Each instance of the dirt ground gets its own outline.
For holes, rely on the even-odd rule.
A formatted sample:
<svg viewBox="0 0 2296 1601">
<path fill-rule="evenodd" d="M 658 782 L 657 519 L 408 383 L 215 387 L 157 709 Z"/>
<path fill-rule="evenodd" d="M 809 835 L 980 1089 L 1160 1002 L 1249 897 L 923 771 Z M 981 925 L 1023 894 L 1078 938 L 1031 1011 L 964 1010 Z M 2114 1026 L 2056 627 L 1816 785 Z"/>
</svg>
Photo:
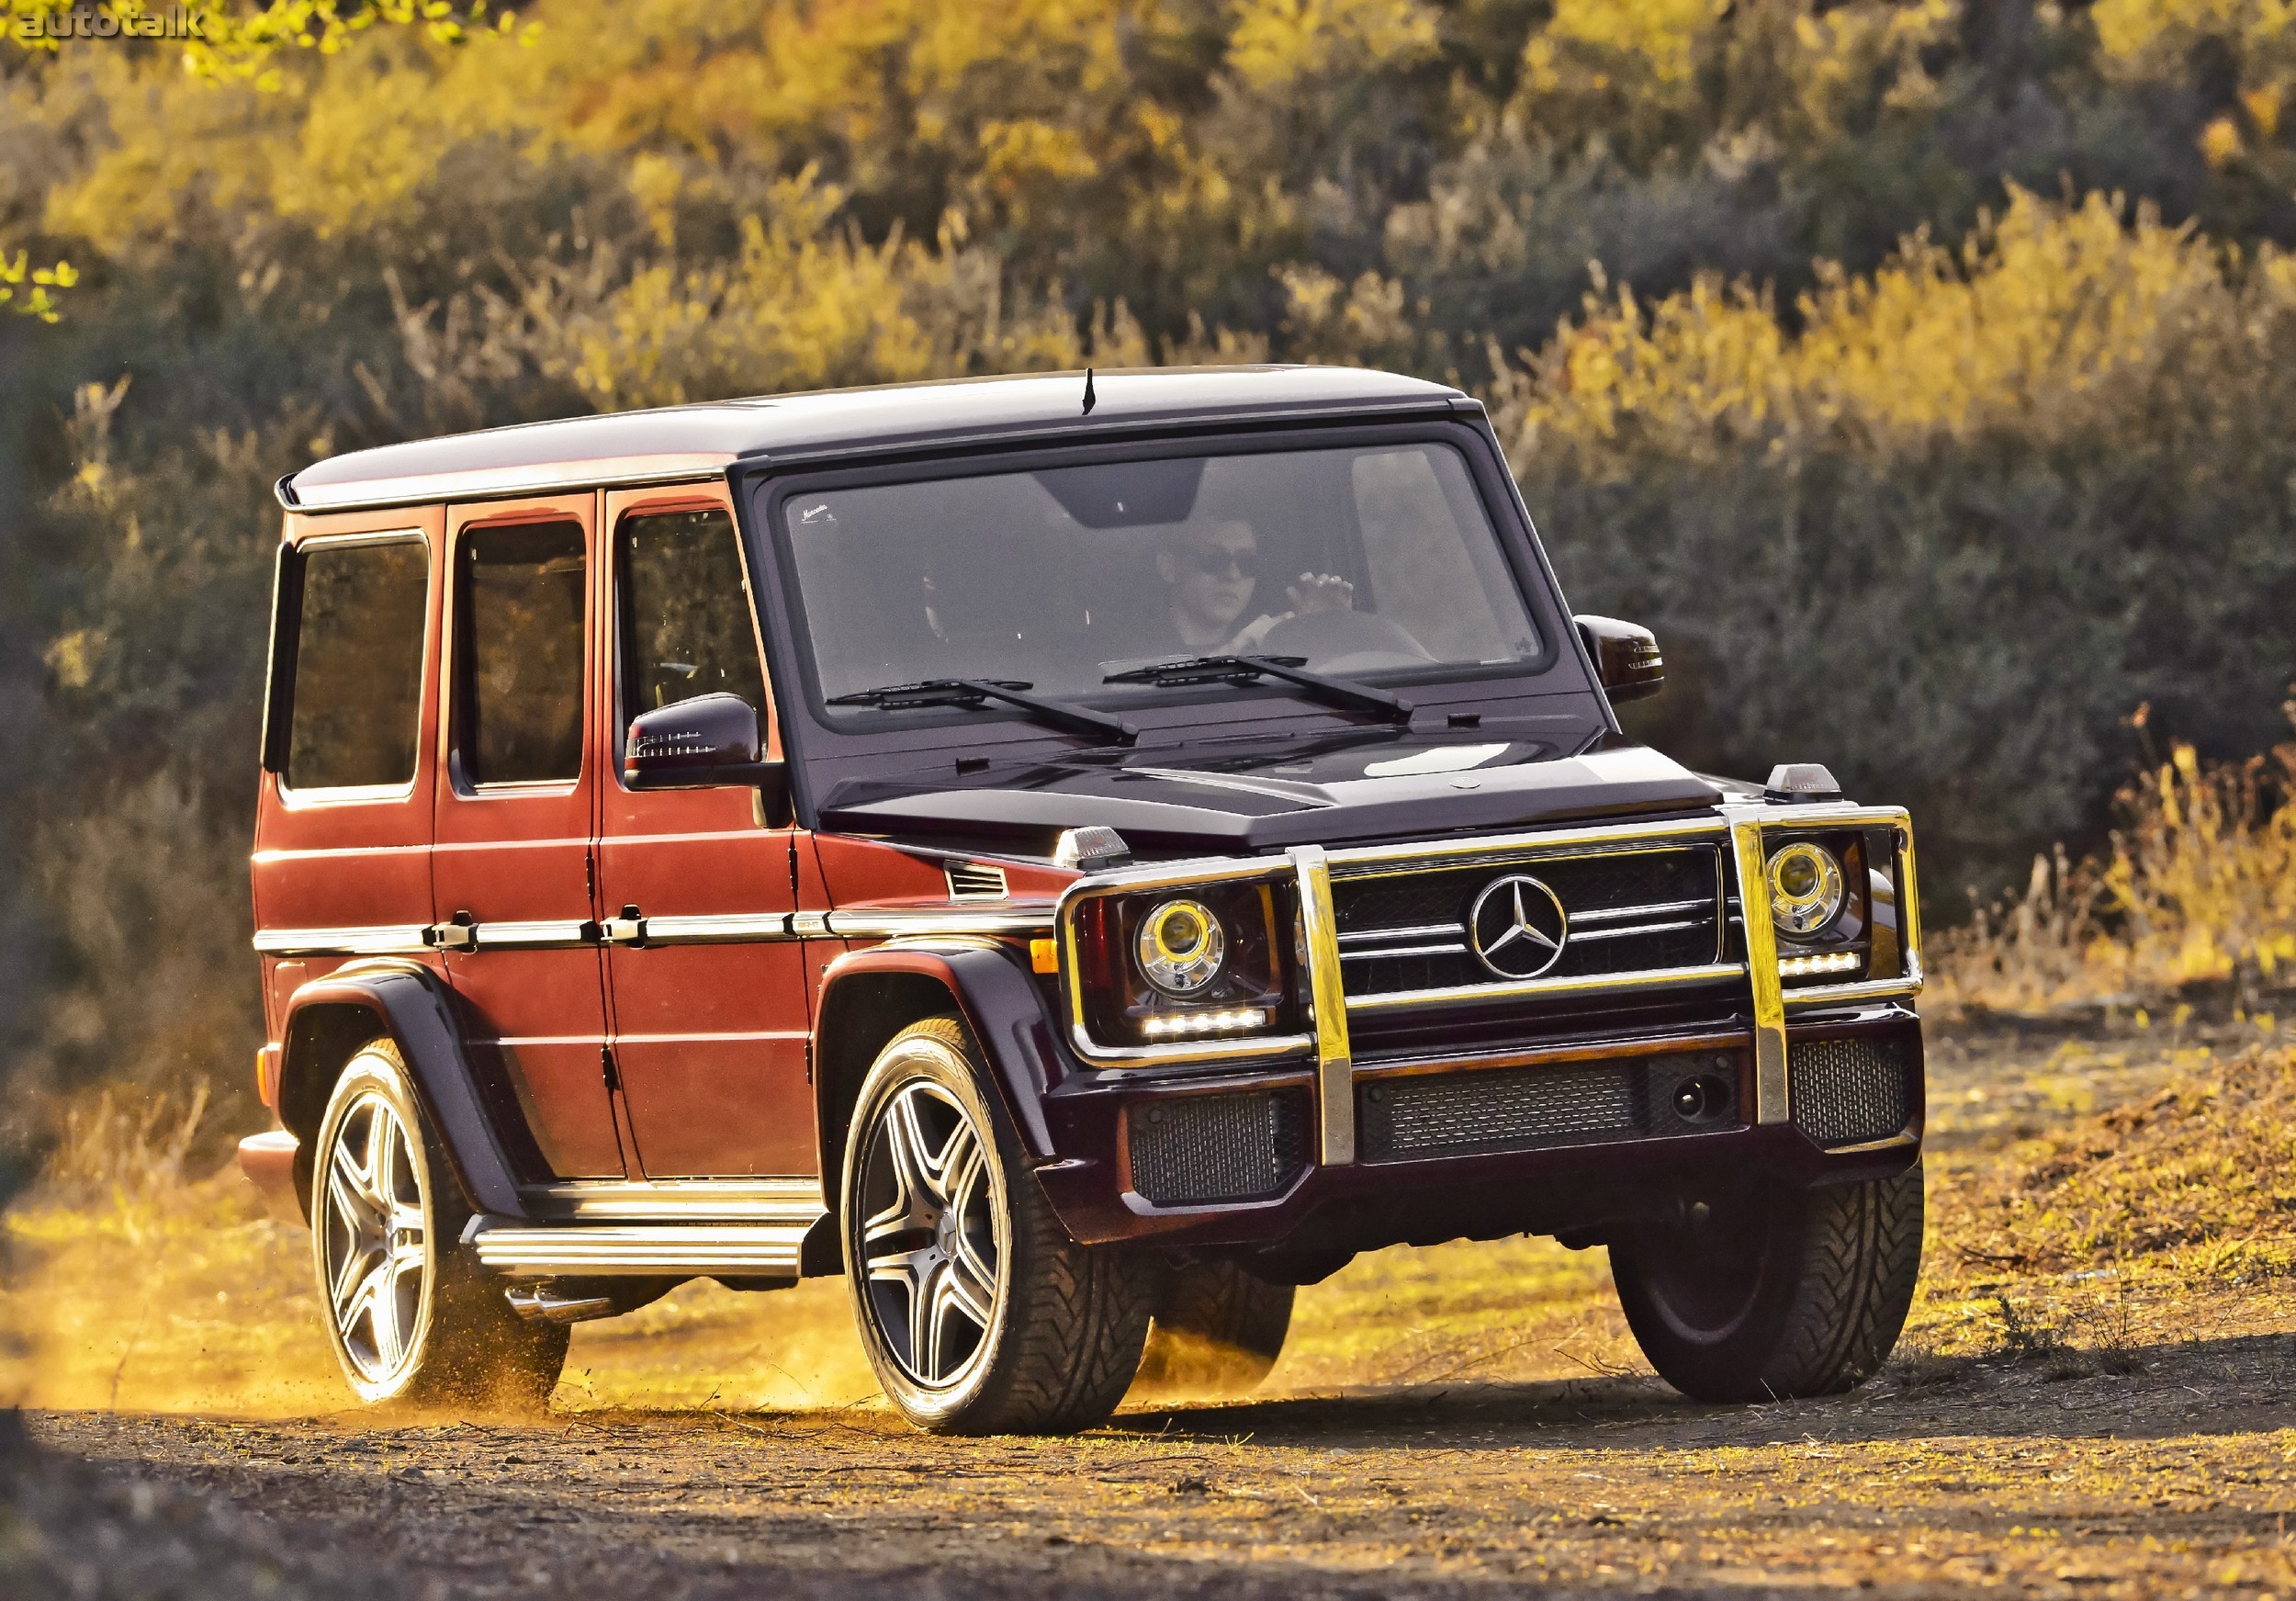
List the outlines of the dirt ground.
<svg viewBox="0 0 2296 1601">
<path fill-rule="evenodd" d="M 2296 1399 L 2295 1254 L 2296 1151 L 2265 1093 L 2296 1068 L 2272 1020 L 1941 1034 L 1932 1046 L 1931 1224 L 1925 1290 L 1897 1358 L 1877 1381 L 1849 1397 L 1734 1410 L 1686 1404 L 1648 1374 L 1612 1302 L 1603 1256 L 1531 1240 L 1378 1253 L 1301 1295 L 1293 1344 L 1260 1396 L 1238 1401 L 1133 1399 L 1109 1426 L 1072 1439 L 940 1441 L 907 1431 L 873 1394 L 833 1282 L 760 1297 L 694 1288 L 631 1317 L 583 1327 L 547 1421 L 377 1420 L 347 1408 L 311 1325 L 300 1232 L 257 1221 L 226 1188 L 101 1209 L 23 1206 L 8 1220 L 16 1266 L 0 1301 L 0 1392 L 26 1404 L 13 1511 L 0 1495 L 0 1593 L 30 1595 L 1469 1595 L 1525 1588 L 1686 1594 L 1857 1589 L 1924 1595 L 1978 1588 L 2055 1595 L 2296 1593 Z"/>
</svg>

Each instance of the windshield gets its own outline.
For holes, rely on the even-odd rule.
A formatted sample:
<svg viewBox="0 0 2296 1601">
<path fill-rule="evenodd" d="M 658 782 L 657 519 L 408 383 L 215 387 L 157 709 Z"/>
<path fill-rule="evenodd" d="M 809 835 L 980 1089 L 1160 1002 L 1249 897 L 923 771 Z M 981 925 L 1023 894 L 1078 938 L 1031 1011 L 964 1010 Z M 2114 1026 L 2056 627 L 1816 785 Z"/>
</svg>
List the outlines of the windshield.
<svg viewBox="0 0 2296 1601">
<path fill-rule="evenodd" d="M 1228 653 L 1278 658 L 1324 674 L 1364 677 L 1537 660 L 1543 647 L 1459 452 L 1444 444 L 1419 443 L 1124 461 L 793 494 L 782 502 L 821 696 L 827 702 L 931 681 L 993 680 L 1045 696 L 1120 702 L 1159 693 L 1154 682 L 1109 683 L 1110 676 L 1144 663 Z M 829 709 L 838 716 L 870 715 L 866 702 Z"/>
</svg>

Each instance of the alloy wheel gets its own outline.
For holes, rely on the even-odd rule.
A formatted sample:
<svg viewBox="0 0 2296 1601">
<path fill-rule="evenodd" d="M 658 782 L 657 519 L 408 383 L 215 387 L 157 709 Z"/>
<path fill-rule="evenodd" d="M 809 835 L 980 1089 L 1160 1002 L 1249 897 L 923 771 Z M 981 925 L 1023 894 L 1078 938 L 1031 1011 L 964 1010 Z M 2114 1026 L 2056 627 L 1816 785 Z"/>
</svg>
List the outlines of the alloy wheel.
<svg viewBox="0 0 2296 1601">
<path fill-rule="evenodd" d="M 341 1347 L 360 1378 L 370 1384 L 384 1384 L 400 1370 L 413 1354 L 426 1286 L 429 1244 L 422 1181 L 411 1150 L 411 1133 L 392 1103 L 380 1093 L 362 1094 L 343 1115 L 327 1158 L 321 1210 L 321 1277 Z"/>
<path fill-rule="evenodd" d="M 1007 1242 L 982 1133 L 963 1106 L 938 1085 L 917 1079 L 901 1087 L 885 1101 L 871 1133 L 861 1186 L 863 1217 L 857 1233 L 870 1312 L 889 1352 L 911 1381 L 935 1391 L 957 1385 L 987 1348 L 1001 1291 L 1000 1270 Z"/>
</svg>

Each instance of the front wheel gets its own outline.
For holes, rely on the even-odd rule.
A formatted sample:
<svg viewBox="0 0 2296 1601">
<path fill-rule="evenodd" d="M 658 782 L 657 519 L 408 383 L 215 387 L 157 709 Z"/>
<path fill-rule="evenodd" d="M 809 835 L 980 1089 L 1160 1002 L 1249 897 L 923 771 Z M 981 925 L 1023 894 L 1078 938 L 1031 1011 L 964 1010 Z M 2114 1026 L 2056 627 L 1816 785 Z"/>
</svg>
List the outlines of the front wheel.
<svg viewBox="0 0 2296 1601">
<path fill-rule="evenodd" d="M 1919 1164 L 1895 1178 L 1797 1191 L 1765 1186 L 1727 1199 L 1691 1202 L 1639 1223 L 1611 1245 L 1612 1269 L 1623 1310 L 1640 1347 L 1660 1377 L 1689 1397 L 1710 1402 L 1759 1402 L 1837 1393 L 1866 1381 L 1887 1360 L 1910 1307 L 1920 1264 L 1924 1212 L 1923 1175 Z"/>
<path fill-rule="evenodd" d="M 311 1212 L 314 1268 L 331 1344 L 351 1388 L 366 1403 L 535 1411 L 545 1406 L 561 1371 L 569 1338 L 565 1327 L 529 1327 L 510 1309 L 499 1280 L 479 1268 L 458 1239 L 471 1214 L 414 1097 L 402 1059 L 389 1041 L 376 1041 L 354 1054 L 334 1087 L 316 1141 Z"/>
<path fill-rule="evenodd" d="M 1074 1244 L 1051 1212 L 960 1023 L 945 1016 L 913 1024 L 886 1045 L 862 1085 L 847 1140 L 838 1200 L 848 1283 L 862 1343 L 886 1396 L 917 1427 L 953 1434 L 1052 1432 L 1093 1426 L 1111 1414 L 1137 1371 L 1150 1313 L 1149 1283 L 1141 1260 L 1131 1252 Z"/>
</svg>

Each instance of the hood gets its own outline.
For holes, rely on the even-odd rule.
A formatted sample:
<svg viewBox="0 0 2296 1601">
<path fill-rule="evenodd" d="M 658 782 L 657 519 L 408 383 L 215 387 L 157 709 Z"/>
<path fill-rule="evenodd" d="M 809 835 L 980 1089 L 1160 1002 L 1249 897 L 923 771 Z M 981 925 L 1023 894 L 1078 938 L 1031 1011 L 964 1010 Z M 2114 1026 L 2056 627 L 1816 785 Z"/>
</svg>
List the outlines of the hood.
<svg viewBox="0 0 2296 1601">
<path fill-rule="evenodd" d="M 819 826 L 827 830 L 878 836 L 1009 840 L 1014 847 L 1046 850 L 1061 829 L 1105 824 L 1153 854 L 1270 851 L 1307 842 L 1332 845 L 1705 808 L 1722 799 L 1719 789 L 1655 750 L 1612 738 L 1594 748 L 1570 751 L 1535 740 L 1403 738 L 1317 743 L 1297 741 L 1165 750 L 1098 751 L 950 778 L 945 768 L 928 779 L 879 778 L 841 782 L 824 800 Z"/>
</svg>

